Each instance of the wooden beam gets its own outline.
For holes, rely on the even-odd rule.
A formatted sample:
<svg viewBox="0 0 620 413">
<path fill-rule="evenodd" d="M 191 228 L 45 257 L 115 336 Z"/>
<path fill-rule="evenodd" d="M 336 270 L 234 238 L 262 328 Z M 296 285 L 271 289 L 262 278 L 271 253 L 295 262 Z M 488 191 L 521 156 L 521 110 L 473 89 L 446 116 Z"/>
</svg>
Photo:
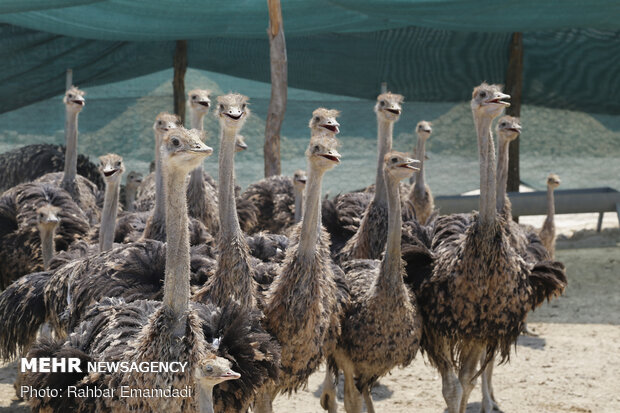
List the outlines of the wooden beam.
<svg viewBox="0 0 620 413">
<path fill-rule="evenodd" d="M 73 72 L 70 68 L 66 70 L 66 90 L 69 90 L 73 84 Z"/>
<path fill-rule="evenodd" d="M 184 80 L 188 64 L 187 55 L 187 40 L 177 40 L 173 62 L 174 73 L 173 82 L 174 108 L 174 113 L 178 115 L 183 123 L 185 125 L 185 85 Z"/>
<path fill-rule="evenodd" d="M 509 49 L 509 60 L 506 78 L 506 83 L 505 92 L 511 95 L 510 103 L 512 105 L 506 109 L 506 114 L 512 116 L 519 117 L 521 113 L 521 109 L 523 82 L 523 50 L 522 33 L 517 32 L 513 33 Z M 509 161 L 507 187 L 507 192 L 518 192 L 520 183 L 519 156 L 520 137 L 510 142 L 509 151 Z M 517 222 L 519 217 L 514 217 Z"/>
<path fill-rule="evenodd" d="M 280 143 L 280 139 L 281 129 L 286 109 L 287 97 L 287 59 L 280 0 L 267 0 L 269 11 L 269 27 L 268 31 L 270 46 L 271 80 L 271 97 L 267 117 L 265 131 L 264 158 L 264 169 L 265 177 L 281 174 Z"/>
</svg>

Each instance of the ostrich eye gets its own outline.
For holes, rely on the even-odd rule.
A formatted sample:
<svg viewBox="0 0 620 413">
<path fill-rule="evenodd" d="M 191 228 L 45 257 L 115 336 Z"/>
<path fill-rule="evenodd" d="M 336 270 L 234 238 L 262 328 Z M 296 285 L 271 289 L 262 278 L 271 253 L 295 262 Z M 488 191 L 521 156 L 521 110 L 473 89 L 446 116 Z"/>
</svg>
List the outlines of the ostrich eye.
<svg viewBox="0 0 620 413">
<path fill-rule="evenodd" d="M 316 122 L 319 122 L 320 120 L 320 116 L 319 118 L 318 116 L 314 118 Z"/>
<path fill-rule="evenodd" d="M 171 138 L 173 139 L 171 141 L 173 145 L 178 147 L 180 144 L 180 143 L 179 139 L 175 138 Z"/>
<path fill-rule="evenodd" d="M 163 122 L 162 121 L 158 121 L 157 124 L 161 126 Z"/>
<path fill-rule="evenodd" d="M 502 122 L 500 125 L 500 126 L 505 127 L 506 125 L 506 123 Z"/>
<path fill-rule="evenodd" d="M 211 372 L 213 371 L 213 367 L 211 365 L 207 365 L 205 368 L 206 371 L 210 373 Z"/>
<path fill-rule="evenodd" d="M 197 98 L 197 95 L 193 95 L 192 98 L 194 100 L 198 99 Z"/>
<path fill-rule="evenodd" d="M 317 145 L 315 145 L 313 149 L 315 151 L 313 152 L 318 152 L 320 149 L 321 148 Z"/>
<path fill-rule="evenodd" d="M 219 105 L 219 110 L 222 111 L 224 111 L 224 105 L 222 104 Z"/>
<path fill-rule="evenodd" d="M 487 92 L 482 91 L 484 92 L 480 92 L 480 97 L 485 98 L 487 94 L 485 93 Z"/>
<path fill-rule="evenodd" d="M 120 161 L 117 161 L 116 164 L 117 167 L 120 167 L 121 163 Z"/>
<path fill-rule="evenodd" d="M 243 105 L 242 103 L 242 110 L 245 110 L 247 106 L 248 105 L 244 103 Z"/>
<path fill-rule="evenodd" d="M 395 163 L 399 160 L 395 157 L 394 157 L 391 159 L 392 163 Z"/>
<path fill-rule="evenodd" d="M 382 100 L 378 103 L 380 103 L 380 107 L 381 105 L 382 107 L 386 105 L 386 102 L 383 100 Z"/>
</svg>

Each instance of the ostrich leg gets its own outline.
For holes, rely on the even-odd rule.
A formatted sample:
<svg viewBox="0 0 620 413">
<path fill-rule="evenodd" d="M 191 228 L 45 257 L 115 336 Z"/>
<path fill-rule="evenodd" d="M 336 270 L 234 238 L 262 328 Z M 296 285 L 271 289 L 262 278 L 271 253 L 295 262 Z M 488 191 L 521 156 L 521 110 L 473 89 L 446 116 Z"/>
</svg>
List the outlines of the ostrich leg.
<svg viewBox="0 0 620 413">
<path fill-rule="evenodd" d="M 482 381 L 481 385 L 483 398 L 482 397 L 481 413 L 489 413 L 493 410 L 499 410 L 499 407 L 495 399 L 492 386 L 492 379 L 493 371 L 495 360 L 495 353 L 491 360 L 488 364 L 481 376 L 482 377 Z M 486 358 L 486 351 L 483 351 L 479 361 L 482 366 Z"/>
<path fill-rule="evenodd" d="M 329 367 L 327 365 L 325 377 L 323 383 L 323 390 L 321 396 L 320 402 L 323 409 L 328 411 L 328 413 L 337 413 L 337 392 L 335 384 L 335 380 Z"/>
<path fill-rule="evenodd" d="M 360 413 L 362 410 L 362 397 L 355 384 L 354 373 L 352 370 L 352 366 L 347 366 L 343 368 L 344 378 L 344 401 L 345 409 L 347 413 Z"/>
<path fill-rule="evenodd" d="M 472 390 L 475 386 L 475 380 L 474 378 L 476 373 L 478 362 L 481 356 L 484 352 L 484 345 L 474 345 L 472 348 L 468 349 L 467 353 L 463 359 L 462 365 L 458 377 L 462 388 L 462 392 L 459 413 L 465 413 L 467 407 L 467 403 Z"/>
</svg>

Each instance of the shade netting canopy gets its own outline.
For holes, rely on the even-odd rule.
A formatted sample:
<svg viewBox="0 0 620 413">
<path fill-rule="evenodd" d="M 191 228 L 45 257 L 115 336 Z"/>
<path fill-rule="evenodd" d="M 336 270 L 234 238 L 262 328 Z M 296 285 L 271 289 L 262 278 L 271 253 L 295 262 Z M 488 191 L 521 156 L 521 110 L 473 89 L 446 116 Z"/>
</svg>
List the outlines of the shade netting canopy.
<svg viewBox="0 0 620 413">
<path fill-rule="evenodd" d="M 523 32 L 524 56 L 524 80 L 523 101 L 529 104 L 599 113 L 620 114 L 620 2 L 611 0 L 576 1 L 498 0 L 287 0 L 282 3 L 289 67 L 289 85 L 302 89 L 367 99 L 374 99 L 382 81 L 411 101 L 452 102 L 467 100 L 472 86 L 483 81 L 504 82 L 508 61 L 508 46 L 513 32 Z M 188 63 L 190 67 L 263 82 L 269 82 L 268 12 L 266 0 L 223 1 L 182 0 L 9 0 L 0 2 L 0 111 L 5 112 L 54 96 L 63 91 L 66 68 L 74 68 L 74 83 L 84 88 L 136 77 L 171 67 L 176 40 L 188 39 Z"/>
</svg>

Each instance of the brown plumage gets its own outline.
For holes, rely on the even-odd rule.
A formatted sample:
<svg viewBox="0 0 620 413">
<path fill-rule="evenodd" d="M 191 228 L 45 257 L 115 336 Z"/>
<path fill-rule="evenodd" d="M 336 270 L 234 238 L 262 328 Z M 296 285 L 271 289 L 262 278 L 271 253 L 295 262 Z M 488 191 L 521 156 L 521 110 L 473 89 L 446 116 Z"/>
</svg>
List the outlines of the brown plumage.
<svg viewBox="0 0 620 413">
<path fill-rule="evenodd" d="M 322 221 L 331 238 L 331 245 L 332 255 L 335 256 L 359 229 L 360 223 L 366 209 L 372 200 L 373 196 L 371 193 L 361 192 L 353 192 L 336 195 L 333 199 L 325 198 L 322 205 Z"/>
<path fill-rule="evenodd" d="M 375 183 L 375 191 L 373 199 L 367 207 L 357 232 L 346 244 L 339 253 L 337 258 L 340 263 L 352 259 L 378 259 L 382 254 L 387 236 L 387 198 L 383 173 L 383 159 L 386 153 L 391 151 L 392 145 L 393 125 L 400 118 L 403 96 L 390 93 L 385 93 L 378 96 L 375 108 L 378 124 L 378 132 L 377 136 L 378 148 L 377 173 Z"/>
<path fill-rule="evenodd" d="M 38 228 L 39 218 L 38 209 L 47 206 L 58 207 L 57 217 L 61 221 L 55 232 L 54 241 L 56 250 L 65 250 L 73 243 L 86 236 L 89 229 L 88 218 L 65 191 L 53 185 L 38 183 L 25 183 L 12 188 L 5 192 L 0 198 L 0 263 L 0 288 L 4 289 L 13 281 L 23 275 L 33 272 L 43 270 L 43 256 L 41 246 L 41 233 Z"/>
<path fill-rule="evenodd" d="M 350 303 L 346 305 L 342 323 L 342 332 L 335 352 L 330 355 L 331 365 L 344 371 L 345 381 L 345 408 L 348 413 L 361 412 L 361 394 L 363 394 L 369 411 L 374 411 L 370 394 L 371 389 L 378 379 L 397 366 L 407 366 L 414 358 L 419 347 L 422 329 L 422 321 L 418 311 L 415 299 L 403 282 L 405 274 L 404 264 L 401 259 L 401 231 L 402 221 L 398 182 L 410 176 L 413 172 L 412 160 L 402 153 L 389 151 L 384 158 L 384 171 L 386 180 L 389 210 L 388 223 L 389 233 L 386 245 L 386 251 L 382 261 L 370 260 L 354 260 L 346 262 L 344 267 L 351 294 Z M 321 400 L 323 407 L 331 412 L 336 410 L 336 399 L 335 388 L 328 373 L 327 381 Z"/>
<path fill-rule="evenodd" d="M 329 239 L 321 224 L 321 183 L 324 173 L 333 168 L 339 161 L 340 156 L 336 150 L 337 142 L 331 133 L 327 136 L 313 136 L 306 152 L 309 170 L 306 192 L 306 203 L 302 223 L 294 227 L 289 247 L 279 272 L 266 294 L 265 312 L 265 327 L 278 341 L 282 347 L 282 372 L 277 382 L 265 389 L 264 395 L 258 397 L 258 411 L 270 411 L 271 402 L 279 392 L 290 393 L 307 384 L 310 374 L 317 370 L 325 355 L 334 349 L 340 330 L 340 317 L 342 309 L 342 290 L 337 283 L 329 247 Z"/>
</svg>

